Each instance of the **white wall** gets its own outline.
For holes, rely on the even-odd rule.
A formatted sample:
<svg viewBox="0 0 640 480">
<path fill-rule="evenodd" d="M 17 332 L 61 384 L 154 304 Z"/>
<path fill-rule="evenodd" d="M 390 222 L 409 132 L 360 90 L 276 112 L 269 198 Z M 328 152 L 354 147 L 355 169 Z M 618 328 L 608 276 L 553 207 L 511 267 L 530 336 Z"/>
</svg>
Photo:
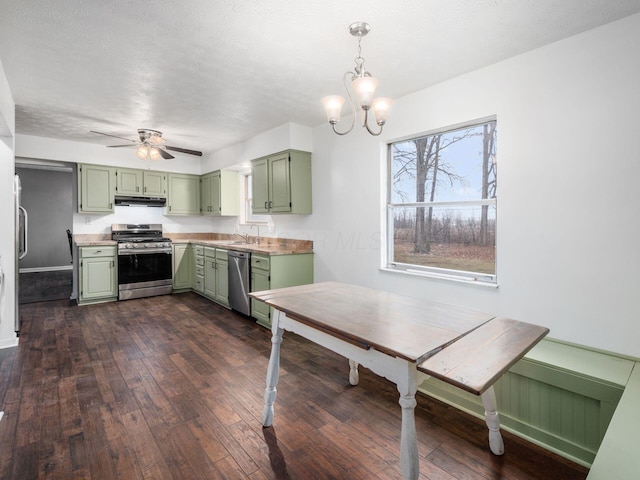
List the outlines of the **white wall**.
<svg viewBox="0 0 640 480">
<path fill-rule="evenodd" d="M 382 137 L 372 138 L 361 130 L 341 138 L 332 133 L 328 124 L 315 129 L 313 139 L 314 216 L 290 224 L 316 241 L 316 281 L 340 280 L 465 306 L 551 327 L 550 337 L 640 357 L 640 272 L 640 224 L 638 213 L 640 205 L 640 86 L 640 58 L 636 51 L 640 41 L 640 14 L 608 25 L 396 100 Z M 490 115 L 498 115 L 498 172 L 497 269 L 499 288 L 494 289 L 379 271 L 382 231 L 385 142 Z"/>
<path fill-rule="evenodd" d="M 0 300 L 0 348 L 17 345 L 17 339 L 14 332 L 15 304 L 15 234 L 13 189 L 14 167 L 14 161 L 15 105 L 5 75 L 1 61 L 0 64 L 0 265 L 4 273 L 4 294 Z"/>
<path fill-rule="evenodd" d="M 304 151 L 312 151 L 313 144 L 311 128 L 293 123 L 288 123 L 257 135 L 246 141 L 229 147 L 216 152 L 203 159 L 202 173 L 238 165 L 268 155 L 289 149 L 294 149 Z"/>
</svg>

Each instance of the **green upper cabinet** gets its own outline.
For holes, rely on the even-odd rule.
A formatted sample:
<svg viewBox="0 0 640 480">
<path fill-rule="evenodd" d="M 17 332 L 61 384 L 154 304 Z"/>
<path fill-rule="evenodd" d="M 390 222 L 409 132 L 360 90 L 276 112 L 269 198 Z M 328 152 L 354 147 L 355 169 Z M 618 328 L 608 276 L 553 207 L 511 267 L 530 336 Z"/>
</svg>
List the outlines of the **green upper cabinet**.
<svg viewBox="0 0 640 480">
<path fill-rule="evenodd" d="M 143 171 L 134 169 L 116 168 L 116 193 L 119 195 L 143 195 Z"/>
<path fill-rule="evenodd" d="M 114 210 L 114 197 L 116 180 L 115 169 L 111 167 L 98 165 L 78 164 L 78 213 L 112 213 Z"/>
<path fill-rule="evenodd" d="M 166 196 L 167 184 L 167 174 L 163 172 L 138 170 L 134 169 L 118 168 L 116 171 L 116 193 L 120 195 L 143 196 L 157 196 L 162 197 Z"/>
<path fill-rule="evenodd" d="M 164 197 L 167 195 L 167 173 L 155 171 L 143 171 L 143 192 L 145 196 Z"/>
<path fill-rule="evenodd" d="M 238 216 L 239 210 L 238 173 L 234 171 L 220 170 L 201 176 L 201 211 L 202 215 L 220 216 Z"/>
<path fill-rule="evenodd" d="M 283 213 L 312 214 L 311 169 L 311 153 L 294 150 L 290 150 L 252 161 L 252 213 L 257 214 L 278 214 Z"/>
<path fill-rule="evenodd" d="M 166 210 L 166 215 L 200 215 L 200 176 L 196 175 L 184 174 L 168 173 L 168 194 Z"/>
</svg>

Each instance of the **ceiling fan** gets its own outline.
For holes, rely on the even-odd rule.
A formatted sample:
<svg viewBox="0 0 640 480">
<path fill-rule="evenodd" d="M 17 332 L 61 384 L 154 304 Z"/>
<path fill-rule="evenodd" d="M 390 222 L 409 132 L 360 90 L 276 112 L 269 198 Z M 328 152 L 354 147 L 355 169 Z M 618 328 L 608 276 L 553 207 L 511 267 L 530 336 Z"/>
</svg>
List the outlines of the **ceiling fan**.
<svg viewBox="0 0 640 480">
<path fill-rule="evenodd" d="M 139 141 L 96 131 L 89 132 L 129 141 L 132 144 L 116 145 L 109 145 L 110 148 L 129 147 L 138 146 L 136 153 L 142 160 L 148 158 L 155 160 L 161 157 L 165 159 L 171 159 L 176 158 L 167 151 L 173 151 L 198 156 L 202 156 L 202 152 L 163 144 L 165 140 L 162 137 L 162 132 L 156 130 L 146 129 L 138 129 Z"/>
</svg>

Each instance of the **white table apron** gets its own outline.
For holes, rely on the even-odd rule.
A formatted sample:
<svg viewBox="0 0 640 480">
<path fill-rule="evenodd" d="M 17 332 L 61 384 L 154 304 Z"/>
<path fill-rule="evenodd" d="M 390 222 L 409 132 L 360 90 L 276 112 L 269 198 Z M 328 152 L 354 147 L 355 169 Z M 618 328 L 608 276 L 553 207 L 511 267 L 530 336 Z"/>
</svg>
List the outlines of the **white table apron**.
<svg viewBox="0 0 640 480">
<path fill-rule="evenodd" d="M 366 349 L 345 341 L 290 318 L 283 312 L 275 309 L 272 327 L 272 346 L 266 379 L 265 404 L 262 416 L 262 423 L 264 427 L 272 426 L 274 417 L 274 404 L 276 399 L 279 370 L 280 349 L 284 331 L 293 332 L 348 359 L 350 367 L 349 380 L 351 385 L 358 385 L 358 365 L 362 365 L 378 375 L 386 378 L 396 384 L 400 397 L 399 402 L 402 414 L 401 435 L 401 465 L 403 478 L 407 480 L 417 480 L 419 476 L 419 463 L 414 411 L 417 404 L 415 398 L 417 386 L 427 376 L 417 370 L 416 364 L 401 358 L 391 356 L 374 349 Z M 504 453 L 503 441 L 499 429 L 499 419 L 496 409 L 496 399 L 492 386 L 481 395 L 485 411 L 485 416 L 489 432 L 490 447 L 493 453 L 499 455 Z"/>
</svg>

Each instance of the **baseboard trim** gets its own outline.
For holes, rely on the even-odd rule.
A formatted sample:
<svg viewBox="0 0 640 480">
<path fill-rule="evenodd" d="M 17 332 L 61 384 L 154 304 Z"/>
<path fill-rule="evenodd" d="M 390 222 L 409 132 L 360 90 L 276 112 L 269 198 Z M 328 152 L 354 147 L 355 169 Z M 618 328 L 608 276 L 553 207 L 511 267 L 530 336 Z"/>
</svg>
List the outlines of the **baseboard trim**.
<svg viewBox="0 0 640 480">
<path fill-rule="evenodd" d="M 0 340 L 0 349 L 10 348 L 18 346 L 19 340 L 19 339 L 16 335 L 16 337 L 8 339 L 2 340 Z"/>
<path fill-rule="evenodd" d="M 66 266 L 61 266 L 43 267 L 21 268 L 19 269 L 19 273 L 28 273 L 45 272 L 58 271 L 73 270 L 73 265 L 68 265 Z"/>
</svg>

